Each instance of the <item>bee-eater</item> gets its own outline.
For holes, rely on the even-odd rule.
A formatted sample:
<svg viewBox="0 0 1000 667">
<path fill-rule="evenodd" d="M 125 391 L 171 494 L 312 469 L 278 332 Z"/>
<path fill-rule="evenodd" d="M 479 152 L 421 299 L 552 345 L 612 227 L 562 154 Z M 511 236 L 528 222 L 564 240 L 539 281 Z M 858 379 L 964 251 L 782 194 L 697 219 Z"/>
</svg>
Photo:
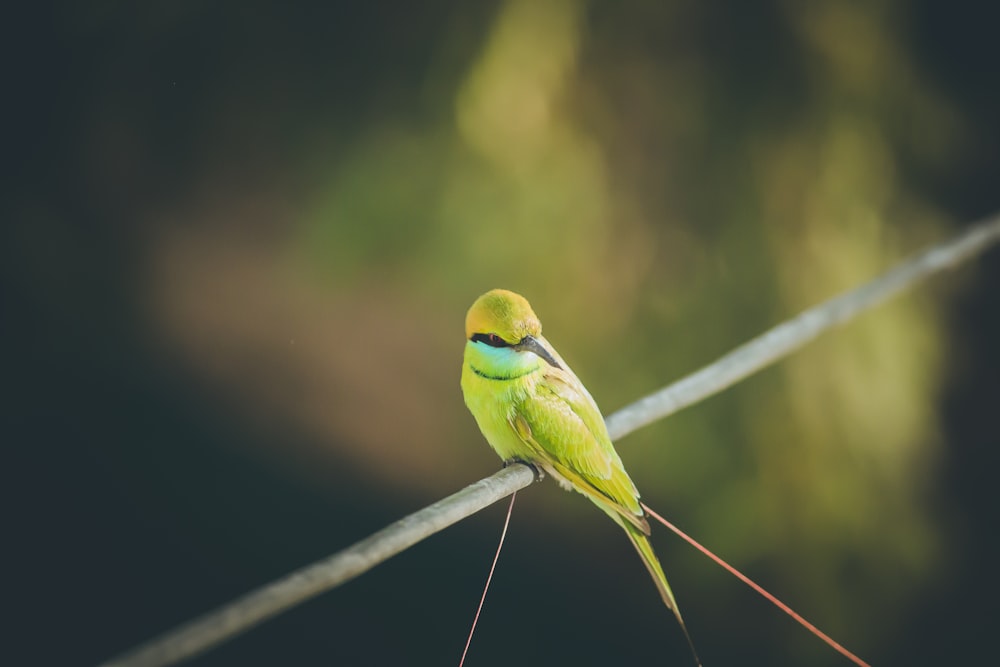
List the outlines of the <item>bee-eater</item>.
<svg viewBox="0 0 1000 667">
<path fill-rule="evenodd" d="M 613 446 L 603 418 L 593 398 L 567 364 L 541 334 L 542 325 L 524 296 L 497 288 L 480 296 L 469 309 L 466 319 L 466 342 L 461 383 L 465 401 L 488 442 L 505 463 L 520 461 L 537 466 L 556 479 L 564 489 L 575 490 L 587 497 L 624 529 L 652 577 L 665 605 L 674 613 L 690 645 L 691 641 L 669 584 L 648 539 L 650 528 L 639 502 L 639 495 Z"/>
</svg>

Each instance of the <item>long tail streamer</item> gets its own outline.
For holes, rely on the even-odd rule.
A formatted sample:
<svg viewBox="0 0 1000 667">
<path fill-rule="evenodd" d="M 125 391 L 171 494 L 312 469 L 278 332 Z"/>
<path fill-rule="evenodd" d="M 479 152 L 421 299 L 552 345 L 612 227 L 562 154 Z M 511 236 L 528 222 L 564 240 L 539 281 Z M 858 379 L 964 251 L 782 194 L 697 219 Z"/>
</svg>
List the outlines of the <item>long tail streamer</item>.
<svg viewBox="0 0 1000 667">
<path fill-rule="evenodd" d="M 651 509 L 643 502 L 642 506 L 647 513 L 718 564 L 771 602 L 807 629 L 860 667 L 871 667 L 868 663 L 864 661 L 810 623 L 792 609 L 702 545 Z"/>
<path fill-rule="evenodd" d="M 489 573 L 466 643 L 459 663 L 459 667 L 463 667 L 466 656 L 481 613 L 492 578 L 505 538 L 510 521 L 516 495 L 516 490 L 511 497 L 499 542 Z"/>
</svg>

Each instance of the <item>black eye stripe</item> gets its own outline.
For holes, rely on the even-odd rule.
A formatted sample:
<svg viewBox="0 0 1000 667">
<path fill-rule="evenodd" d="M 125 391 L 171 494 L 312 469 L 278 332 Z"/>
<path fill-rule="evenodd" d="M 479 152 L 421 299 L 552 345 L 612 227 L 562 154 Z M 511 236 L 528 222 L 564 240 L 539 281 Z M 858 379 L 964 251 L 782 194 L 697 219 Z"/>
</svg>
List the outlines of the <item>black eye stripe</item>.
<svg viewBox="0 0 1000 667">
<path fill-rule="evenodd" d="M 477 333 L 472 335 L 470 340 L 474 342 L 482 342 L 493 347 L 510 347 L 510 344 L 494 333 L 485 334 L 483 333 Z"/>
</svg>

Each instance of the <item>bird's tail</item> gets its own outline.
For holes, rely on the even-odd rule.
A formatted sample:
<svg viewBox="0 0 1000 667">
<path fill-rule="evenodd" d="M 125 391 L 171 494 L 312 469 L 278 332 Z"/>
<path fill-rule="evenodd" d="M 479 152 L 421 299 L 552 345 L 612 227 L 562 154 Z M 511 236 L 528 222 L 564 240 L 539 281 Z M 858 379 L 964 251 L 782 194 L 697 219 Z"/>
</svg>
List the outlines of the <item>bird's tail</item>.
<svg viewBox="0 0 1000 667">
<path fill-rule="evenodd" d="M 675 615 L 681 627 L 697 665 L 701 667 L 701 663 L 667 579 L 647 537 L 640 529 L 629 522 L 617 520 L 624 529 L 654 581 L 664 603 Z"/>
</svg>

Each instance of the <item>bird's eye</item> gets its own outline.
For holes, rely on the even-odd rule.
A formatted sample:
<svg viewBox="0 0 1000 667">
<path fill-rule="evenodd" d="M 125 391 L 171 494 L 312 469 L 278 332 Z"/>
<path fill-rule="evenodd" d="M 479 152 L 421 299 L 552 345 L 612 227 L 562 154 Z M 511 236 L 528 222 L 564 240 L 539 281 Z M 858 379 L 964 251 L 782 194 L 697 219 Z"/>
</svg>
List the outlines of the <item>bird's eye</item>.
<svg viewBox="0 0 1000 667">
<path fill-rule="evenodd" d="M 472 335 L 471 340 L 474 342 L 482 342 L 493 347 L 509 347 L 510 344 L 495 333 L 490 333 L 486 334 L 480 333 Z"/>
</svg>

